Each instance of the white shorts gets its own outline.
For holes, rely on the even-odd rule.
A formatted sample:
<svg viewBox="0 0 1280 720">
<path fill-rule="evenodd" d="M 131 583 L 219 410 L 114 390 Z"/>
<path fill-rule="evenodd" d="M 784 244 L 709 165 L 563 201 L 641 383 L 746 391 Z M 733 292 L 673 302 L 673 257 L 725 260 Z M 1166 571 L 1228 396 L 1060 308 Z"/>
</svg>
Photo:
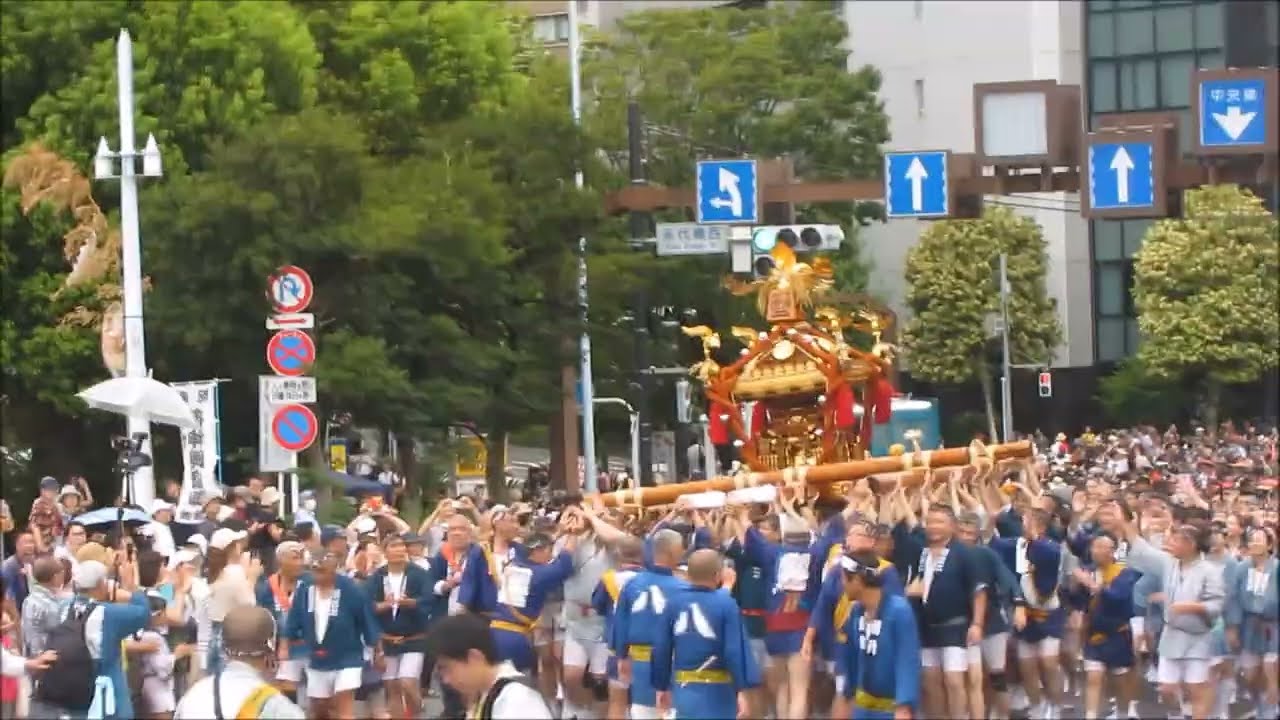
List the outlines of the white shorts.
<svg viewBox="0 0 1280 720">
<path fill-rule="evenodd" d="M 967 647 L 950 646 L 939 648 L 921 648 L 922 667 L 927 668 L 940 668 L 945 672 L 966 672 L 969 665 L 969 652 Z"/>
<path fill-rule="evenodd" d="M 1239 666 L 1243 669 L 1252 669 L 1258 667 L 1260 663 L 1276 663 L 1280 658 L 1280 654 L 1274 653 L 1266 653 L 1260 656 L 1258 654 L 1249 652 L 1241 652 L 1239 659 Z"/>
<path fill-rule="evenodd" d="M 645 706 L 634 704 L 629 705 L 629 715 L 632 720 L 660 720 L 662 716 L 656 707 Z"/>
<path fill-rule="evenodd" d="M 303 680 L 304 672 L 306 665 L 306 659 L 290 659 L 280 661 L 277 668 L 276 677 L 277 680 L 299 683 Z"/>
<path fill-rule="evenodd" d="M 335 670 L 315 670 L 310 668 L 306 668 L 307 696 L 311 698 L 322 699 L 332 698 L 337 693 L 358 690 L 362 684 L 362 668 L 357 667 Z"/>
<path fill-rule="evenodd" d="M 590 675 L 602 676 L 606 674 L 609 655 L 609 648 L 603 641 L 595 642 L 579 640 L 571 635 L 566 634 L 563 639 L 562 664 L 566 667 L 585 668 Z"/>
<path fill-rule="evenodd" d="M 533 647 L 542 647 L 560 641 L 564 628 L 561 602 L 546 603 L 538 618 L 533 635 Z"/>
<path fill-rule="evenodd" d="M 1056 638 L 1044 638 L 1035 642 L 1030 642 L 1019 640 L 1017 644 L 1017 654 L 1019 659 L 1046 658 L 1058 657 L 1060 653 L 1060 640 Z"/>
<path fill-rule="evenodd" d="M 1083 661 L 1083 668 L 1086 673 L 1101 672 L 1108 670 L 1104 662 L 1094 660 L 1086 660 Z M 1126 667 L 1111 668 L 1110 673 L 1114 676 L 1123 675 L 1128 672 L 1130 668 Z"/>
<path fill-rule="evenodd" d="M 1131 635 L 1136 638 L 1145 634 L 1145 616 L 1135 616 L 1130 619 Z"/>
<path fill-rule="evenodd" d="M 174 711 L 176 703 L 175 698 L 173 678 L 144 677 L 142 683 L 142 693 L 147 705 L 148 711 L 152 713 L 170 713 Z"/>
<path fill-rule="evenodd" d="M 1160 657 L 1158 662 L 1157 677 L 1157 682 L 1161 684 L 1175 684 L 1179 683 L 1198 684 L 1207 682 L 1210 675 L 1210 663 L 1208 659 L 1173 659 Z"/>
<path fill-rule="evenodd" d="M 1006 666 L 1007 648 L 1009 637 L 1009 632 L 1001 632 L 990 636 L 984 637 L 979 645 L 967 647 L 969 666 L 983 665 L 988 672 L 1003 672 Z"/>
<path fill-rule="evenodd" d="M 412 679 L 416 680 L 420 679 L 425 657 L 423 652 L 407 652 L 400 655 L 384 655 L 385 668 L 382 674 L 382 680 Z"/>
</svg>

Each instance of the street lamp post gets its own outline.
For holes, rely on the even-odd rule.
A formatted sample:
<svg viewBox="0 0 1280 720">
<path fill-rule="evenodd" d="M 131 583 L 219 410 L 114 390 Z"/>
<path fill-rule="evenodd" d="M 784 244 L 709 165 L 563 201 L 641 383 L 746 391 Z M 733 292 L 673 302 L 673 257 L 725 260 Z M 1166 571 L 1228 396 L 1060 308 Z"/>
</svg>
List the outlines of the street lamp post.
<svg viewBox="0 0 1280 720">
<path fill-rule="evenodd" d="M 597 492 L 597 487 L 594 424 L 594 393 L 591 354 L 591 341 L 587 327 L 588 307 L 587 262 L 586 256 L 587 242 L 585 236 L 578 239 L 578 297 L 583 328 L 581 333 L 579 346 L 580 356 L 581 410 L 583 430 L 582 448 L 584 464 L 584 484 L 586 492 Z M 577 2 L 569 2 L 569 44 L 571 83 L 571 108 L 575 123 L 581 125 L 580 36 L 579 32 Z M 575 185 L 580 189 L 584 187 L 583 171 L 579 168 L 575 174 Z"/>
<path fill-rule="evenodd" d="M 118 100 L 120 135 L 120 148 L 118 153 L 111 152 L 104 137 L 100 139 L 94 161 L 94 179 L 118 179 L 121 187 L 122 285 L 127 377 L 148 377 L 145 355 L 140 237 L 138 214 L 136 160 L 142 158 L 142 174 L 147 177 L 162 176 L 161 156 L 153 135 L 149 135 L 143 151 L 138 153 L 135 146 L 133 107 L 133 63 L 131 38 L 127 30 L 121 29 L 117 44 Z M 149 465 L 133 472 L 130 496 L 133 503 L 147 508 L 154 498 L 153 469 Z M 127 421 L 128 434 L 133 439 L 146 434 L 140 452 L 150 454 L 150 422 L 144 415 L 130 414 Z M 114 174 L 113 159 L 120 160 L 120 174 Z"/>
</svg>

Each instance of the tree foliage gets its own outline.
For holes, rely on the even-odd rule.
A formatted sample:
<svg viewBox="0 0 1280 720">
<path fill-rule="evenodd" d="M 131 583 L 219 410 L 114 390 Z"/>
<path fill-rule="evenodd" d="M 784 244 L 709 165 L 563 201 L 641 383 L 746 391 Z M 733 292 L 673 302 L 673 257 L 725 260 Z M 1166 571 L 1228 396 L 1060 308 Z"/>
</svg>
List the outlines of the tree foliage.
<svg viewBox="0 0 1280 720">
<path fill-rule="evenodd" d="M 1131 357 L 1119 363 L 1114 372 L 1099 381 L 1098 399 L 1107 415 L 1108 427 L 1130 427 L 1146 423 L 1164 423 L 1180 417 L 1188 408 L 1191 395 L 1179 381 L 1161 377 L 1153 373 L 1139 357 Z"/>
<path fill-rule="evenodd" d="M 1193 189 L 1186 193 L 1184 217 L 1159 221 L 1149 229 L 1135 258 L 1134 298 L 1144 339 L 1139 351 L 1144 363 L 1161 376 L 1174 377 L 1186 372 L 1199 373 L 1224 383 L 1249 382 L 1280 362 L 1280 320 L 1275 311 L 1280 302 L 1280 268 L 1276 217 L 1264 208 L 1261 200 L 1245 189 L 1228 185 Z"/>
<path fill-rule="evenodd" d="M 905 356 L 913 376 L 937 383 L 954 384 L 980 381 L 990 411 L 993 348 L 990 318 L 1000 310 L 998 276 L 999 255 L 1005 253 L 1011 295 L 1008 303 L 1010 346 L 1013 364 L 1041 363 L 1049 360 L 1061 336 L 1054 304 L 1045 291 L 1047 257 L 1041 229 L 1034 221 L 1004 208 L 991 208 L 979 219 L 948 220 L 931 223 L 908 254 L 906 268 L 907 292 L 906 301 L 912 312 L 903 337 Z"/>
</svg>

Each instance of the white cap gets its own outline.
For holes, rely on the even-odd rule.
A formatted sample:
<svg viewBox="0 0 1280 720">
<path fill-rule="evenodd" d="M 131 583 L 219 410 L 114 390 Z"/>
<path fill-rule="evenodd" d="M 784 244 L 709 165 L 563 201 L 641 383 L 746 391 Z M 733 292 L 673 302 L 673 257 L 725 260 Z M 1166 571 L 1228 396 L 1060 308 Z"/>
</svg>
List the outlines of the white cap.
<svg viewBox="0 0 1280 720">
<path fill-rule="evenodd" d="M 89 590 L 95 588 L 107 579 L 108 571 L 103 563 L 93 560 L 77 563 L 73 570 L 72 575 L 73 585 L 82 590 Z"/>
<path fill-rule="evenodd" d="M 63 485 L 59 493 L 59 499 L 65 496 L 70 495 L 81 496 L 81 493 L 75 485 L 67 484 Z"/>
<path fill-rule="evenodd" d="M 276 505 L 280 499 L 280 493 L 275 487 L 266 487 L 261 493 L 259 499 L 259 504 L 266 506 Z"/>
<path fill-rule="evenodd" d="M 155 498 L 151 505 L 150 513 L 153 517 L 159 512 L 168 510 L 171 511 L 176 507 L 162 498 Z"/>
<path fill-rule="evenodd" d="M 247 538 L 247 533 L 243 531 L 237 531 L 226 528 L 220 528 L 213 533 L 209 543 L 210 548 L 224 550 L 233 543 Z"/>
<path fill-rule="evenodd" d="M 208 541 L 202 534 L 196 533 L 187 538 L 186 544 L 194 544 L 198 546 L 202 554 L 207 554 L 208 545 Z"/>
<path fill-rule="evenodd" d="M 372 517 L 362 516 L 355 521 L 353 528 L 357 534 L 368 534 L 377 532 L 377 523 Z"/>
<path fill-rule="evenodd" d="M 183 549 L 177 551 L 170 558 L 168 564 L 168 568 L 172 570 L 182 563 L 189 563 L 198 561 L 200 556 L 191 550 Z"/>
<path fill-rule="evenodd" d="M 216 519 L 220 522 L 225 521 L 235 514 L 235 509 L 226 505 L 221 505 Z"/>
</svg>

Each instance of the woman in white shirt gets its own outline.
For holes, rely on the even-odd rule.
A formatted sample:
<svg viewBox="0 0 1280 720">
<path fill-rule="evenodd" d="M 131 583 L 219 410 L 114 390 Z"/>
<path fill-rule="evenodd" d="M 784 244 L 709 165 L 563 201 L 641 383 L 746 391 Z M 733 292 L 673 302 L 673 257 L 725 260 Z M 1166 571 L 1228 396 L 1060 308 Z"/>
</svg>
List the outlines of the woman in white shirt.
<svg viewBox="0 0 1280 720">
<path fill-rule="evenodd" d="M 205 666 L 208 673 L 217 672 L 222 661 L 222 622 L 228 612 L 235 607 L 256 605 L 254 585 L 262 569 L 261 563 L 255 559 L 243 557 L 242 547 L 247 537 L 247 532 L 221 528 L 213 533 L 209 541 L 209 551 L 206 567 L 210 593 L 207 604 L 207 616 L 211 629 Z"/>
</svg>

